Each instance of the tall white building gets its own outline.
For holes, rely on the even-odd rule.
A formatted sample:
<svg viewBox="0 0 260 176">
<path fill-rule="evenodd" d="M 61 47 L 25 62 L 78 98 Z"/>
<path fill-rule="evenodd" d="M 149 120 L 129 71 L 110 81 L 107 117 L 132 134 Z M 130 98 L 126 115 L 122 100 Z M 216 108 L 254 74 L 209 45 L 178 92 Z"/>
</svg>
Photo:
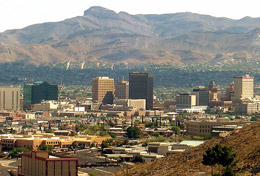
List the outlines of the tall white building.
<svg viewBox="0 0 260 176">
<path fill-rule="evenodd" d="M 19 87 L 0 87 L 0 110 L 20 110 L 21 106 L 21 88 Z"/>
<path fill-rule="evenodd" d="M 233 102 L 239 102 L 241 99 L 252 98 L 254 97 L 254 77 L 248 76 L 250 75 L 244 75 L 246 76 L 239 77 L 235 77 L 234 80 L 234 97 Z"/>
</svg>

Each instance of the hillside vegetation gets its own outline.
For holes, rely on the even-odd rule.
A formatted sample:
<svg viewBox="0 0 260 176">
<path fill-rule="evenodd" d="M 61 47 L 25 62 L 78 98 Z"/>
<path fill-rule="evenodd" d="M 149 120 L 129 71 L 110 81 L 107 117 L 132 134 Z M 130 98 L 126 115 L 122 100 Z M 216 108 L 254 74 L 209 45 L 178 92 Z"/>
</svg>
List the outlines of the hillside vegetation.
<svg viewBox="0 0 260 176">
<path fill-rule="evenodd" d="M 44 63 L 79 62 L 84 62 L 88 61 L 92 62 L 142 64 L 146 63 L 161 64 L 182 64 L 199 63 L 236 62 L 233 56 L 259 60 L 260 52 L 259 48 L 260 42 L 260 18 L 254 18 L 246 17 L 239 20 L 234 20 L 226 18 L 218 18 L 207 15 L 203 15 L 191 13 L 182 13 L 155 15 L 133 15 L 123 12 L 118 13 L 101 7 L 92 7 L 85 11 L 84 15 L 58 22 L 45 23 L 32 25 L 22 29 L 8 30 L 0 34 L 0 62 L 5 62 L 24 61 L 38 65 Z"/>
<path fill-rule="evenodd" d="M 138 164 L 128 171 L 124 170 L 117 173 L 116 175 L 121 176 L 156 176 L 181 176 L 188 175 L 186 176 L 198 175 L 198 172 L 207 172 L 207 174 L 210 174 L 210 167 L 202 165 L 202 161 L 203 155 L 208 148 L 214 146 L 218 144 L 224 145 L 232 147 L 232 151 L 238 154 L 237 158 L 238 160 L 238 164 L 234 169 L 235 173 L 240 173 L 246 175 L 252 175 L 260 173 L 260 123 L 256 121 L 256 123 L 249 125 L 238 131 L 234 131 L 228 136 L 224 138 L 214 138 L 195 148 L 193 148 L 185 152 L 166 157 L 155 161 L 150 163 Z"/>
</svg>

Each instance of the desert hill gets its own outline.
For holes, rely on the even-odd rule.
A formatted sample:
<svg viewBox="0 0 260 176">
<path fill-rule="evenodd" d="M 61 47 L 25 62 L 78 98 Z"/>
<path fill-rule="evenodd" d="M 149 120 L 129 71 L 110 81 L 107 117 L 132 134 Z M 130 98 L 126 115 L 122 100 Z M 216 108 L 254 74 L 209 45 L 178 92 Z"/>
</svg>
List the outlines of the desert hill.
<svg viewBox="0 0 260 176">
<path fill-rule="evenodd" d="M 145 176 L 169 176 L 176 175 L 174 176 L 194 175 L 198 175 L 198 172 L 206 172 L 210 175 L 210 167 L 207 167 L 201 164 L 203 155 L 208 148 L 220 144 L 232 147 L 232 150 L 238 154 L 238 163 L 234 170 L 237 173 L 242 173 L 246 175 L 252 175 L 260 172 L 260 139 L 260 123 L 256 122 L 255 124 L 249 125 L 238 131 L 235 131 L 226 137 L 222 138 L 214 138 L 197 147 L 179 154 L 174 155 L 163 158 L 150 163 L 142 164 L 138 164 L 128 171 L 128 175 L 126 170 L 117 173 L 118 176 Z M 216 166 L 215 170 L 218 168 Z"/>
</svg>

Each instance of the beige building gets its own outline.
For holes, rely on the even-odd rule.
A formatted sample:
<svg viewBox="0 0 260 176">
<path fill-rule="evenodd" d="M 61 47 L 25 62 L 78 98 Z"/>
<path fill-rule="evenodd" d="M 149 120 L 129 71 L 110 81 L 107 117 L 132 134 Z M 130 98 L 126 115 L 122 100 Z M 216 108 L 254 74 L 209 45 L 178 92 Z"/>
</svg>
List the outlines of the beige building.
<svg viewBox="0 0 260 176">
<path fill-rule="evenodd" d="M 236 103 L 234 107 L 235 113 L 240 114 L 250 114 L 258 112 L 260 112 L 260 102 L 258 101 L 254 101 L 246 99 L 245 100 L 240 102 L 241 103 Z"/>
<path fill-rule="evenodd" d="M 85 137 L 75 137 L 73 138 L 69 136 L 65 136 L 53 137 L 49 138 L 48 136 L 44 135 L 35 135 L 26 137 L 22 136 L 15 135 L 11 135 L 9 136 L 5 136 L 1 137 L 0 144 L 0 151 L 3 149 L 12 149 L 16 147 L 25 147 L 31 150 L 39 150 L 40 147 L 45 145 L 50 146 L 51 146 L 56 149 L 60 148 L 64 148 L 71 147 L 73 142 L 76 141 L 79 145 L 80 146 L 84 148 L 84 147 L 97 146 L 95 147 L 101 146 L 101 145 L 104 140 L 110 139 L 110 137 L 89 136 Z"/>
<path fill-rule="evenodd" d="M 114 80 L 113 78 L 103 77 L 92 78 L 92 100 L 95 102 L 102 102 L 104 104 L 113 104 L 114 90 Z"/>
<path fill-rule="evenodd" d="M 146 100 L 144 99 L 117 99 L 113 102 L 117 105 L 122 105 L 124 107 L 132 107 L 138 110 L 145 110 L 146 106 Z"/>
<path fill-rule="evenodd" d="M 229 125 L 242 125 L 247 123 L 249 122 L 244 122 L 238 121 L 240 122 L 234 121 L 230 121 L 229 119 L 223 118 L 221 118 L 214 121 L 185 121 L 186 133 L 188 135 L 196 136 L 205 135 L 203 134 L 211 135 L 212 129 L 214 126 Z"/>
<path fill-rule="evenodd" d="M 119 99 L 128 99 L 129 97 L 129 82 L 125 81 L 119 81 L 118 83 L 117 81 L 116 88 L 116 97 Z"/>
<path fill-rule="evenodd" d="M 21 104 L 20 106 L 21 100 L 21 88 L 19 87 L 0 87 L 0 110 L 20 110 Z"/>
<path fill-rule="evenodd" d="M 58 108 L 58 103 L 57 103 L 53 101 L 47 101 L 43 102 L 39 104 L 34 104 L 33 109 L 33 111 L 44 111 L 57 110 Z"/>
<path fill-rule="evenodd" d="M 76 158 L 53 158 L 49 157 L 49 153 L 46 151 L 33 151 L 30 153 L 23 153 L 22 156 L 21 161 L 21 165 L 18 166 L 18 175 L 21 176 L 45 176 L 49 175 L 58 176 L 77 176 L 78 174 L 78 159 Z"/>
<path fill-rule="evenodd" d="M 248 76 L 250 75 L 244 75 L 246 76 L 239 77 L 235 77 L 234 80 L 234 95 L 233 102 L 235 103 L 240 102 L 241 99 L 252 98 L 254 97 L 254 77 Z"/>
</svg>

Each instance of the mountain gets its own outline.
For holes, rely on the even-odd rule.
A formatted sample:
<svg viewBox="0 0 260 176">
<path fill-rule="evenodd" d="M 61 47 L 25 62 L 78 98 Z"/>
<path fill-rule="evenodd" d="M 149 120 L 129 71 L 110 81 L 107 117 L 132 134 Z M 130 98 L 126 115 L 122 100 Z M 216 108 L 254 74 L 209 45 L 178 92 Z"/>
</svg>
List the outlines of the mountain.
<svg viewBox="0 0 260 176">
<path fill-rule="evenodd" d="M 155 15 L 133 15 L 123 12 L 117 13 L 111 10 L 100 7 L 92 7 L 85 11 L 83 16 L 74 17 L 63 21 L 31 25 L 22 29 L 8 30 L 0 34 L 0 62 L 6 62 L 23 61 L 36 64 L 46 63 L 75 62 L 92 61 L 90 62 L 121 63 L 131 63 L 178 64 L 201 63 L 221 62 L 225 60 L 229 60 L 233 61 L 234 56 L 245 57 L 249 59 L 255 59 L 259 60 L 260 30 L 260 18 L 254 18 L 246 17 L 239 20 L 235 20 L 226 18 L 218 18 L 207 15 L 203 15 L 191 13 L 182 13 Z"/>
<path fill-rule="evenodd" d="M 205 172 L 210 176 L 210 167 L 202 164 L 203 155 L 208 148 L 219 144 L 232 147 L 232 151 L 238 154 L 237 159 L 238 163 L 236 167 L 234 168 L 234 172 L 239 173 L 242 175 L 259 175 L 260 171 L 259 163 L 260 163 L 259 147 L 260 143 L 259 139 L 260 135 L 260 122 L 255 123 L 247 126 L 238 131 L 238 130 L 232 132 L 228 136 L 224 137 L 214 138 L 197 147 L 191 149 L 184 152 L 168 156 L 150 163 L 138 164 L 133 167 L 127 171 L 126 169 L 119 172 L 114 175 L 123 176 L 144 176 L 173 176 L 197 176 L 199 172 Z M 217 165 L 215 168 L 215 172 L 219 171 Z"/>
</svg>

